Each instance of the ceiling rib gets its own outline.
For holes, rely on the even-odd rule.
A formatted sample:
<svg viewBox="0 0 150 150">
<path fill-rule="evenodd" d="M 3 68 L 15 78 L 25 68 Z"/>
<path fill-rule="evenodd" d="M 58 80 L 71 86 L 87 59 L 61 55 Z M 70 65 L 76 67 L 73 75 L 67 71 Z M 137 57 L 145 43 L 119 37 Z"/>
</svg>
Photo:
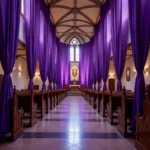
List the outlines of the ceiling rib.
<svg viewBox="0 0 150 150">
<path fill-rule="evenodd" d="M 76 21 L 78 21 L 86 23 L 93 26 L 93 24 L 89 22 L 84 20 L 76 19 Z M 73 19 L 68 19 L 70 20 L 66 20 L 59 23 L 58 25 L 66 22 L 73 21 L 75 20 Z"/>
<path fill-rule="evenodd" d="M 58 24 L 66 17 L 70 14 L 71 14 L 72 10 L 70 11 L 61 17 L 56 23 L 56 26 Z"/>
<path fill-rule="evenodd" d="M 94 25 L 99 21 L 100 15 L 99 11 L 96 10 L 100 9 L 100 6 L 102 2 L 103 4 L 106 0 L 82 0 L 45 0 L 45 1 L 53 11 L 51 11 L 51 17 L 50 17 L 52 21 L 56 26 L 56 36 L 60 38 L 61 42 L 68 43 L 68 39 L 72 37 L 78 37 L 81 43 L 85 43 L 89 41 L 92 37 L 94 33 Z"/>
<path fill-rule="evenodd" d="M 61 39 L 65 34 L 66 33 L 72 30 L 74 27 L 73 27 L 69 29 L 63 33 L 60 37 Z"/>
</svg>

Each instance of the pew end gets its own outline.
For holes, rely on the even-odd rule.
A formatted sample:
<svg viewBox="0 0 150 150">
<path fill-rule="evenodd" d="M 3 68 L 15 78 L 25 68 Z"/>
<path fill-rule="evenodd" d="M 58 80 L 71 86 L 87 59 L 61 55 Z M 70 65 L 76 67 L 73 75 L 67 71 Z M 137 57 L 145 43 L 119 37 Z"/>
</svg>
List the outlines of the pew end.
<svg viewBox="0 0 150 150">
<path fill-rule="evenodd" d="M 24 111 L 22 107 L 20 108 L 18 108 L 18 99 L 16 89 L 14 85 L 14 89 L 13 96 L 11 106 L 11 113 L 12 111 L 11 116 L 11 124 L 12 122 L 11 131 L 11 141 L 15 141 L 17 139 L 22 135 L 24 130 L 23 127 L 23 121 Z"/>
<path fill-rule="evenodd" d="M 150 150 L 150 102 L 149 97 L 147 94 L 144 102 L 144 115 L 142 116 L 139 114 L 136 115 L 136 137 L 135 146 L 137 149 L 138 150 Z"/>
</svg>

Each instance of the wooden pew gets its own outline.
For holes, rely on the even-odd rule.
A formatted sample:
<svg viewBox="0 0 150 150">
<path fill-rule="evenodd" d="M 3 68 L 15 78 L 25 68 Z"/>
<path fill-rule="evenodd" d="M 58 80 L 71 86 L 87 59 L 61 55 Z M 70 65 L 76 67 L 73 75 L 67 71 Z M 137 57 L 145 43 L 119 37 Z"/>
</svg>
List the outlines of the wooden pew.
<svg viewBox="0 0 150 150">
<path fill-rule="evenodd" d="M 100 112 L 100 106 L 102 98 L 102 93 L 103 92 L 99 91 L 97 93 L 97 111 Z"/>
<path fill-rule="evenodd" d="M 25 113 L 29 113 L 29 126 L 31 127 L 37 123 L 36 113 L 37 109 L 37 106 L 34 101 L 34 91 L 19 91 L 21 92 L 16 92 L 16 95 L 18 100 L 18 104 L 19 108 L 23 108 L 24 112 L 24 117 L 25 115 Z"/>
<path fill-rule="evenodd" d="M 100 113 L 102 117 L 106 117 L 107 115 L 106 110 L 107 112 L 107 104 L 109 101 L 110 92 L 108 91 L 103 91 L 102 94 L 102 99 L 100 105 Z"/>
<path fill-rule="evenodd" d="M 53 108 L 53 94 L 52 96 L 53 92 L 52 90 L 49 90 L 49 94 L 50 104 L 50 110 L 54 109 Z"/>
<path fill-rule="evenodd" d="M 50 110 L 50 104 L 49 91 L 45 91 L 43 92 L 44 96 L 45 104 L 46 110 L 47 115 L 48 114 Z"/>
<path fill-rule="evenodd" d="M 44 91 L 42 90 L 35 90 L 34 93 L 34 101 L 37 105 L 37 112 L 38 114 L 40 110 L 40 117 L 42 120 L 45 116 L 46 115 L 45 110 L 46 109 L 44 97 Z"/>
<path fill-rule="evenodd" d="M 131 123 L 132 115 L 133 104 L 134 94 L 133 92 L 127 91 L 124 89 L 123 93 L 122 91 L 122 96 L 121 107 L 118 108 L 118 123 L 117 130 L 125 137 L 127 137 L 131 135 L 132 134 L 128 132 L 128 127 Z"/>
<path fill-rule="evenodd" d="M 14 141 L 22 135 L 24 129 L 23 128 L 23 115 L 24 113 L 23 108 L 19 107 L 18 102 L 18 98 L 17 94 L 16 89 L 14 89 L 12 101 L 11 99 L 11 134 L 12 132 L 11 136 L 11 140 Z"/>
<path fill-rule="evenodd" d="M 147 93 L 144 103 L 144 115 L 142 116 L 138 114 L 137 113 L 136 120 L 136 137 L 135 146 L 137 150 L 150 150 L 150 100 L 148 95 Z"/>
<path fill-rule="evenodd" d="M 114 115 L 115 112 L 117 115 L 117 111 L 118 107 L 121 107 L 121 103 L 122 95 L 120 92 L 110 91 L 109 100 L 109 102 L 107 104 L 107 120 L 111 125 L 115 124 L 114 121 L 114 120 L 117 116 Z"/>
</svg>

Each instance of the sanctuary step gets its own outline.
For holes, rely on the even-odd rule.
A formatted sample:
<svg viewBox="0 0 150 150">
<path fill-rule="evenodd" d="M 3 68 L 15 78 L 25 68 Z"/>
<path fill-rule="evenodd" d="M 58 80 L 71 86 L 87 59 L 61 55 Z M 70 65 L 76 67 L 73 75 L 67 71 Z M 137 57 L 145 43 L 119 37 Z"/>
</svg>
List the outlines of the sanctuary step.
<svg viewBox="0 0 150 150">
<path fill-rule="evenodd" d="M 82 92 L 80 91 L 69 91 L 68 94 L 68 96 L 81 96 L 82 94 Z"/>
</svg>

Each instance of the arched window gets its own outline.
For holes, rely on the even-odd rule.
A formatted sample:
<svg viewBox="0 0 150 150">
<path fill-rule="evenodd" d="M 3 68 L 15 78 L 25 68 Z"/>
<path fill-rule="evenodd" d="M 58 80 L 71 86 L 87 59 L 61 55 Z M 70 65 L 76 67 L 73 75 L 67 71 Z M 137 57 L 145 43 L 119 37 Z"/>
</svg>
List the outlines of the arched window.
<svg viewBox="0 0 150 150">
<path fill-rule="evenodd" d="M 77 61 L 78 63 L 79 59 L 79 46 L 80 44 L 77 38 L 73 38 L 70 43 L 70 61 Z"/>
</svg>

